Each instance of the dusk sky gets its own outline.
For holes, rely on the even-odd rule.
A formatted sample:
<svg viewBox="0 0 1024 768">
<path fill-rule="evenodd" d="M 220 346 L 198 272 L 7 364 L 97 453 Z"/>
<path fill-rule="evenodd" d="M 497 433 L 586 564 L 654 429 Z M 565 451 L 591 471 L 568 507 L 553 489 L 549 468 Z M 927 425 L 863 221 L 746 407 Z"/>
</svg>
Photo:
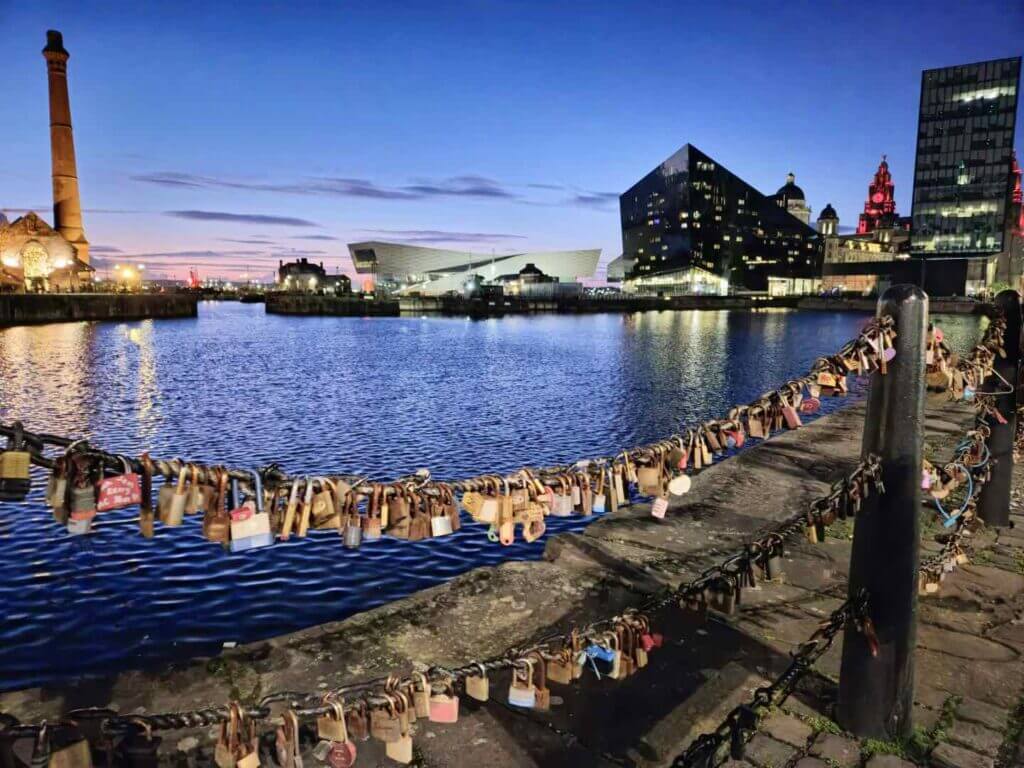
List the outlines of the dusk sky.
<svg viewBox="0 0 1024 768">
<path fill-rule="evenodd" d="M 888 153 L 900 214 L 909 214 L 921 69 L 1022 54 L 1024 50 L 1024 4 L 1017 0 L 912 3 L 762 2 L 455 2 L 63 2 L 0 0 L 0 48 L 4 65 L 0 120 L 0 205 L 11 219 L 30 208 L 52 222 L 46 71 L 41 51 L 49 27 L 64 33 L 85 228 L 95 263 L 143 262 L 151 274 L 183 278 L 191 265 L 203 276 L 253 274 L 268 280 L 279 259 L 300 256 L 352 273 L 346 242 L 375 239 L 496 253 L 536 249 L 603 248 L 601 268 L 621 252 L 617 196 L 682 145 L 690 142 L 763 192 L 773 193 L 793 170 L 815 216 L 830 201 L 846 227 L 854 225 L 881 154 Z"/>
</svg>

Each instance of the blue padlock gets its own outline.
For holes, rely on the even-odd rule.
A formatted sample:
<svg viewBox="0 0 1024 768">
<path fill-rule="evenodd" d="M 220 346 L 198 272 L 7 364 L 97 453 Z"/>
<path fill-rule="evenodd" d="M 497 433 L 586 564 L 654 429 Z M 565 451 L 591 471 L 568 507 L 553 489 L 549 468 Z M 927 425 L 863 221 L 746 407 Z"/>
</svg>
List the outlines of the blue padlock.
<svg viewBox="0 0 1024 768">
<path fill-rule="evenodd" d="M 577 660 L 577 663 L 584 663 L 588 660 L 591 667 L 594 671 L 598 679 L 611 674 L 613 670 L 616 654 L 613 650 L 597 644 L 591 644 L 584 649 Z"/>
<path fill-rule="evenodd" d="M 975 391 L 973 387 L 969 386 L 965 386 L 963 395 L 963 399 L 968 402 L 973 401 L 975 395 Z"/>
</svg>

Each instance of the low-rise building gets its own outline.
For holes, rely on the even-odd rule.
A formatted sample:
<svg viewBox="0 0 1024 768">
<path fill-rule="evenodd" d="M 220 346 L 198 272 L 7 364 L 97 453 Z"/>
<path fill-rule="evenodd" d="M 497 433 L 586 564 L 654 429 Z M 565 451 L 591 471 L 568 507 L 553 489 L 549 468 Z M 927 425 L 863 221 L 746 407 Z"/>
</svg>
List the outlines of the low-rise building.
<svg viewBox="0 0 1024 768">
<path fill-rule="evenodd" d="M 298 292 L 324 292 L 340 294 L 346 294 L 351 292 L 351 280 L 347 275 L 341 274 L 330 275 L 326 272 L 322 261 L 318 264 L 310 262 L 303 256 L 296 261 L 286 263 L 280 260 L 276 283 L 279 290 Z"/>
<path fill-rule="evenodd" d="M 524 299 L 547 300 L 576 297 L 582 294 L 582 284 L 576 281 L 568 282 L 562 282 L 556 277 L 547 275 L 533 264 L 529 263 L 516 274 L 503 276 L 497 280 L 503 287 L 505 296 L 519 297 Z"/>
<path fill-rule="evenodd" d="M 29 212 L 13 221 L 9 221 L 0 213 L 0 289 L 19 292 L 76 291 L 91 284 L 94 269 L 79 259 L 75 249 L 61 234 L 33 212 Z"/>
</svg>

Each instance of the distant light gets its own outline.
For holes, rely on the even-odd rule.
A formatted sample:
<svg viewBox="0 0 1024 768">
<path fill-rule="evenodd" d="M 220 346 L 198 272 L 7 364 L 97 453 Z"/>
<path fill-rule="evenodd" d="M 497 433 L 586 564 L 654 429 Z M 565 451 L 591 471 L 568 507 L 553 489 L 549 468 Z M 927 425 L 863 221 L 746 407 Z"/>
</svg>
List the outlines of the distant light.
<svg viewBox="0 0 1024 768">
<path fill-rule="evenodd" d="M 137 268 L 141 271 L 146 269 L 145 265 L 143 264 L 139 264 Z"/>
<path fill-rule="evenodd" d="M 2 262 L 4 266 L 11 267 L 18 267 L 20 261 L 19 257 L 15 255 L 16 256 L 7 256 L 3 257 Z"/>
</svg>

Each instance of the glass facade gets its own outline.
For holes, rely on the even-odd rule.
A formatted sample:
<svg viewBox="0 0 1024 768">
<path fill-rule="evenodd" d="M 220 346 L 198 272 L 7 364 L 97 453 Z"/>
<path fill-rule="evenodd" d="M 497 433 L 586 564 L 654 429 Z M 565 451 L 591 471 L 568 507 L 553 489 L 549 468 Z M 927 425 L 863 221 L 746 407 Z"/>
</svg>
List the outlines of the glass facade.
<svg viewBox="0 0 1024 768">
<path fill-rule="evenodd" d="M 999 253 L 1003 248 L 1019 86 L 1021 57 L 923 71 L 922 78 L 912 211 L 911 253 L 923 257 L 970 257 Z"/>
<path fill-rule="evenodd" d="M 795 281 L 819 279 L 822 265 L 822 240 L 816 231 L 779 207 L 774 197 L 765 196 L 691 145 L 686 145 L 619 197 L 624 258 L 635 262 L 626 280 L 664 292 L 723 292 L 723 286 L 741 290 L 768 291 L 768 277 L 790 279 L 793 285 L 807 285 Z M 695 270 L 710 274 L 715 280 L 694 281 Z"/>
</svg>

